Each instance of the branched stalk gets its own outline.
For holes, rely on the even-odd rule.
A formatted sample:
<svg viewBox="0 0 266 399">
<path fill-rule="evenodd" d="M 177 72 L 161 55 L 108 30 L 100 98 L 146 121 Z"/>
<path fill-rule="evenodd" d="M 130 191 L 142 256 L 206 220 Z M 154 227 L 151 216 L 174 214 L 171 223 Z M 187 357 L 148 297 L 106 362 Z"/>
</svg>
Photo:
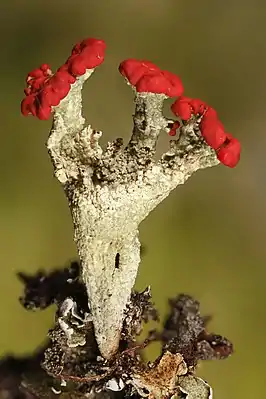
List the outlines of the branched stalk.
<svg viewBox="0 0 266 399">
<path fill-rule="evenodd" d="M 178 139 L 171 142 L 171 148 L 157 163 L 154 159 L 159 133 L 167 129 L 168 121 L 163 117 L 162 108 L 166 95 L 152 93 L 136 94 L 135 100 L 136 108 L 133 119 L 134 123 L 132 136 L 125 148 L 118 142 L 109 143 L 105 151 L 99 145 L 100 132 L 96 131 L 90 126 L 84 126 L 82 111 L 81 93 L 84 76 L 74 84 L 68 95 L 55 110 L 53 127 L 47 144 L 55 169 L 55 174 L 63 186 L 67 197 L 74 224 L 74 236 L 82 267 L 82 276 L 87 289 L 96 337 L 102 355 L 106 358 L 110 358 L 117 352 L 123 320 L 124 310 L 129 300 L 140 262 L 139 226 L 152 210 L 164 200 L 174 188 L 183 183 L 197 170 L 219 164 L 215 154 L 194 131 L 194 122 L 184 126 Z"/>
<path fill-rule="evenodd" d="M 123 398 L 130 397 L 156 399 L 178 397 L 190 399 L 211 399 L 212 391 L 209 385 L 194 375 L 199 360 L 222 359 L 232 354 L 232 344 L 221 336 L 207 332 L 206 325 L 208 319 L 200 316 L 199 303 L 189 296 L 182 294 L 170 301 L 171 312 L 161 333 L 156 330 L 140 345 L 136 345 L 136 338 L 142 331 L 143 323 L 150 319 L 157 320 L 159 315 L 151 302 L 150 288 L 138 294 L 133 289 L 140 262 L 139 225 L 177 186 L 184 184 L 194 172 L 223 163 L 231 168 L 237 164 L 240 154 L 240 144 L 232 135 L 226 132 L 218 119 L 216 111 L 200 100 L 184 97 L 182 82 L 178 77 L 167 71 L 163 71 L 150 62 L 130 59 L 121 63 L 119 69 L 135 93 L 132 136 L 126 144 L 118 137 L 103 149 L 100 144 L 101 132 L 86 124 L 82 114 L 82 90 L 84 84 L 104 58 L 104 41 L 94 39 L 86 39 L 76 45 L 66 63 L 53 75 L 47 63 L 28 74 L 27 81 L 28 85 L 21 108 L 24 115 L 32 114 L 40 119 L 48 119 L 53 112 L 53 123 L 47 146 L 54 168 L 54 173 L 63 188 L 67 198 L 73 221 L 75 241 L 80 261 L 61 272 L 55 272 L 48 277 L 38 274 L 35 279 L 20 273 L 25 286 L 25 294 L 21 301 L 26 308 L 44 308 L 55 302 L 58 308 L 54 328 L 49 331 L 49 343 L 42 354 L 40 376 L 47 372 L 42 386 L 31 377 L 22 381 L 20 386 L 45 398 L 51 380 L 57 382 L 57 388 L 52 387 L 55 393 L 67 386 L 62 397 L 72 397 L 71 383 L 78 385 L 75 397 L 90 396 L 94 398 L 112 397 L 111 392 L 123 392 Z M 155 362 L 147 365 L 138 352 L 153 340 L 162 341 L 162 352 Z M 177 138 L 169 140 L 169 149 L 160 159 L 155 160 L 159 134 L 168 134 Z M 164 101 L 169 97 L 178 97 L 170 108 L 178 119 L 172 121 L 163 116 Z"/>
</svg>

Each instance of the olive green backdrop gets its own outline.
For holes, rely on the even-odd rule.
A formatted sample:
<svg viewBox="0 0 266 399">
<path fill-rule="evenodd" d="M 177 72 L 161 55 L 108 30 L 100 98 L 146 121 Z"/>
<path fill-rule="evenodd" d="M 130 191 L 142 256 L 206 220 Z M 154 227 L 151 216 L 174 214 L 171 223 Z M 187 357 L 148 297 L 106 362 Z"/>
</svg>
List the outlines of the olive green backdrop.
<svg viewBox="0 0 266 399">
<path fill-rule="evenodd" d="M 184 186 L 179 188 L 141 224 L 141 239 L 147 249 L 141 265 L 137 283 L 139 289 L 151 284 L 156 304 L 164 314 L 167 308 L 167 298 L 183 291 L 194 295 L 201 301 L 203 312 L 214 314 L 211 329 L 232 339 L 235 345 L 235 355 L 226 361 L 206 363 L 200 367 L 200 373 L 214 386 L 216 399 L 261 398 L 265 397 L 265 342 L 266 329 L 265 288 L 266 284 L 265 205 L 266 193 L 265 170 L 266 44 L 266 2 L 257 0 L 109 0 L 102 1 L 78 0 L 2 0 L 0 6 L 0 68 L 1 92 L 0 128 L 1 140 L 0 171 L 1 175 L 0 216 L 1 262 L 0 297 L 1 326 L 0 335 L 0 352 L 28 353 L 44 341 L 46 332 L 53 320 L 53 309 L 38 313 L 27 313 L 19 304 L 17 300 L 22 288 L 15 275 L 18 270 L 33 272 L 40 267 L 47 269 L 65 264 L 76 256 L 72 235 L 71 219 L 61 187 L 53 177 L 53 170 L 44 144 L 47 138 L 51 123 L 23 117 L 19 114 L 26 73 L 44 62 L 48 62 L 55 69 L 65 61 L 74 43 L 85 37 L 98 37 L 107 41 L 106 61 L 86 84 L 84 92 L 85 112 L 88 121 L 105 133 L 104 142 L 118 136 L 129 137 L 131 128 L 132 94 L 117 71 L 118 62 L 129 57 L 149 59 L 182 77 L 187 95 L 201 98 L 216 108 L 227 129 L 240 139 L 243 147 L 241 164 L 234 170 L 221 166 L 196 173 Z M 166 134 L 161 143 L 162 149 L 167 144 Z"/>
</svg>

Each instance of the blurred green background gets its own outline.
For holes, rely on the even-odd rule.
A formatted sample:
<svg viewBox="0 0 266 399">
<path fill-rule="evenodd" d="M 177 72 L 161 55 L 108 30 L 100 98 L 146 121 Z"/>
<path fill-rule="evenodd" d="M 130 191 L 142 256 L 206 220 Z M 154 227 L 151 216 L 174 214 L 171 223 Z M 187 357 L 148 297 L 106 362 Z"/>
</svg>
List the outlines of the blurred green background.
<svg viewBox="0 0 266 399">
<path fill-rule="evenodd" d="M 149 59 L 182 77 L 187 95 L 201 98 L 216 108 L 227 129 L 240 139 L 243 147 L 241 164 L 234 170 L 221 166 L 196 173 L 184 186 L 180 187 L 151 214 L 141 227 L 141 240 L 147 248 L 136 283 L 139 289 L 151 284 L 155 301 L 163 315 L 167 309 L 167 298 L 181 292 L 193 293 L 201 302 L 203 312 L 214 315 L 210 329 L 229 338 L 235 343 L 235 355 L 226 361 L 206 363 L 198 371 L 215 388 L 215 399 L 264 397 L 266 315 L 265 302 L 266 253 L 265 238 L 266 229 L 265 216 L 266 185 L 265 180 L 265 121 L 266 53 L 265 48 L 266 26 L 266 2 L 262 0 L 189 0 L 129 0 L 125 1 L 55 0 L 2 0 L 0 6 L 1 78 L 1 154 L 0 159 L 1 189 L 0 206 L 1 227 L 0 231 L 2 262 L 0 285 L 1 328 L 0 335 L 0 352 L 28 353 L 44 341 L 46 332 L 53 320 L 54 309 L 38 313 L 27 313 L 19 304 L 18 299 L 22 288 L 15 275 L 18 270 L 33 272 L 41 267 L 47 269 L 64 265 L 77 254 L 72 239 L 72 226 L 67 204 L 60 186 L 53 177 L 53 171 L 45 146 L 51 123 L 21 117 L 20 108 L 26 73 L 44 62 L 50 63 L 54 69 L 64 62 L 75 42 L 86 37 L 98 37 L 107 41 L 106 62 L 100 67 L 84 89 L 85 115 L 88 121 L 105 133 L 103 141 L 119 136 L 129 138 L 132 121 L 132 94 L 117 71 L 119 61 L 129 57 Z M 160 145 L 165 146 L 168 139 L 165 135 Z"/>
</svg>

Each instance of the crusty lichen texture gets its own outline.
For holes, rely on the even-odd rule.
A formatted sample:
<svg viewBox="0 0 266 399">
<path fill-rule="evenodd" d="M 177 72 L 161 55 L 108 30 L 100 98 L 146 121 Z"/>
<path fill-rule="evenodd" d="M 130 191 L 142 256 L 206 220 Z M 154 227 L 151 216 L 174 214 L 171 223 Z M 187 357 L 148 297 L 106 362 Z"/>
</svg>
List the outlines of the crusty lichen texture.
<svg viewBox="0 0 266 399">
<path fill-rule="evenodd" d="M 162 111 L 167 94 L 152 92 L 138 92 L 133 88 L 135 95 L 135 113 L 133 117 L 133 133 L 128 143 L 124 145 L 122 139 L 116 139 L 103 150 L 98 142 L 102 133 L 85 124 L 82 114 L 82 90 L 84 82 L 91 76 L 93 69 L 88 69 L 85 74 L 77 78 L 66 97 L 53 110 L 53 126 L 47 144 L 55 169 L 55 175 L 63 186 L 68 200 L 74 223 L 74 236 L 82 267 L 82 275 L 87 291 L 97 342 L 102 356 L 109 359 L 116 353 L 119 343 L 125 307 L 129 300 L 140 262 L 139 225 L 149 214 L 158 205 L 179 185 L 183 184 L 197 170 L 217 165 L 218 161 L 214 150 L 209 147 L 199 133 L 198 122 L 195 117 L 182 125 L 178 138 L 170 141 L 169 150 L 156 162 L 155 157 L 158 135 L 168 133 L 172 122 L 164 117 Z"/>
</svg>

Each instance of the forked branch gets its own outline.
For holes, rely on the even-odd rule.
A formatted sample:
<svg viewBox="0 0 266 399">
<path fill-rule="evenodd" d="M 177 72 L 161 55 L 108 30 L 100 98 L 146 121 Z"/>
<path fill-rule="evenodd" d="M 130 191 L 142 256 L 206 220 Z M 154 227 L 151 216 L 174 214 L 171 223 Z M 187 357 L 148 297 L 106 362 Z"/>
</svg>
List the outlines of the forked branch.
<svg viewBox="0 0 266 399">
<path fill-rule="evenodd" d="M 56 176 L 64 188 L 72 215 L 74 226 L 74 237 L 77 247 L 82 269 L 82 278 L 87 290 L 89 306 L 97 343 L 102 356 L 106 359 L 112 359 L 118 350 L 126 306 L 129 302 L 140 261 L 139 225 L 157 205 L 161 203 L 173 189 L 182 184 L 196 171 L 222 163 L 233 168 L 238 162 L 240 154 L 240 146 L 238 141 L 225 131 L 214 110 L 201 100 L 184 97 L 182 83 L 179 77 L 147 61 L 131 59 L 125 61 L 120 64 L 119 70 L 135 93 L 135 112 L 133 118 L 133 133 L 127 144 L 123 145 L 123 140 L 119 138 L 108 144 L 103 150 L 98 142 L 102 133 L 85 124 L 82 114 L 82 89 L 85 82 L 92 74 L 95 68 L 103 62 L 105 45 L 103 41 L 94 39 L 86 39 L 76 45 L 66 62 L 54 75 L 46 64 L 28 74 L 26 96 L 22 103 L 22 113 L 26 115 L 31 114 L 41 119 L 48 119 L 53 112 L 53 124 L 47 145 L 54 167 Z M 178 137 L 170 140 L 169 149 L 157 162 L 155 158 L 158 136 L 165 133 Z M 176 118 L 171 121 L 163 116 L 163 103 L 169 97 L 176 98 L 171 108 Z M 136 384 L 142 384 L 136 375 Z M 157 367 L 162 367 L 163 358 Z"/>
</svg>

